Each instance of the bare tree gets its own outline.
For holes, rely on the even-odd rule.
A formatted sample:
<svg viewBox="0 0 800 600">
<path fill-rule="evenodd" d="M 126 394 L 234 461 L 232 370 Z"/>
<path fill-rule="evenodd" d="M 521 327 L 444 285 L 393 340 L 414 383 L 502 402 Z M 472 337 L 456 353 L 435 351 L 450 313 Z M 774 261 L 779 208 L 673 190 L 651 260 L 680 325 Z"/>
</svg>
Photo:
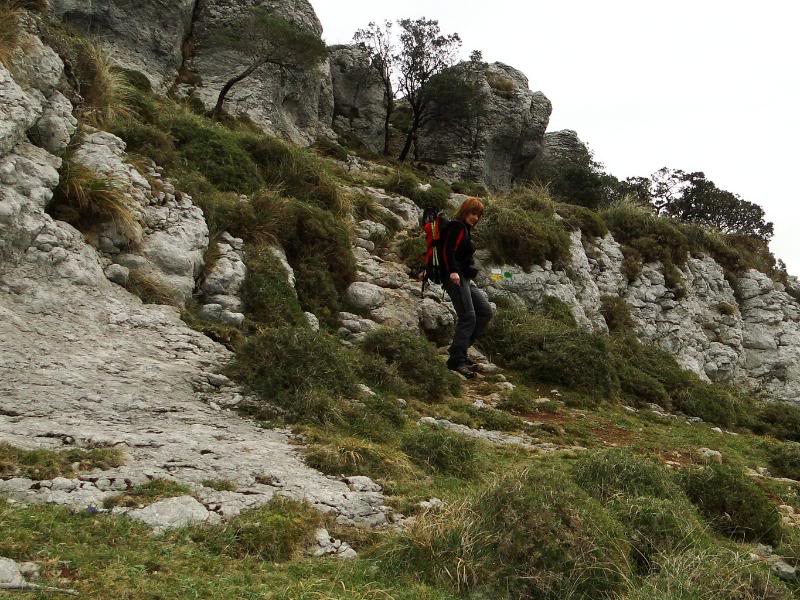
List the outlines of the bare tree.
<svg viewBox="0 0 800 600">
<path fill-rule="evenodd" d="M 392 29 L 393 25 L 391 21 L 387 20 L 382 24 L 371 22 L 364 28 L 357 30 L 354 35 L 353 41 L 372 55 L 372 66 L 377 72 L 382 82 L 384 89 L 384 106 L 385 110 L 384 129 L 384 144 L 383 155 L 389 155 L 390 129 L 390 120 L 395 108 L 396 91 L 394 84 L 394 73 L 395 49 Z"/>
<path fill-rule="evenodd" d="M 233 75 L 222 87 L 212 114 L 216 119 L 221 116 L 226 96 L 235 85 L 249 77 L 261 67 L 270 64 L 291 71 L 312 66 L 320 62 L 326 54 L 326 46 L 316 33 L 282 19 L 273 16 L 263 7 L 252 7 L 241 20 L 222 30 L 215 36 L 214 41 L 225 48 L 236 50 L 249 58 L 249 62 L 243 70 Z"/>
<path fill-rule="evenodd" d="M 412 111 L 412 118 L 406 133 L 406 140 L 398 160 L 404 161 L 407 157 L 419 128 L 425 121 L 427 111 L 430 105 L 430 83 L 436 76 L 455 63 L 461 40 L 458 34 L 442 35 L 437 20 L 430 20 L 423 17 L 415 20 L 403 19 L 398 21 L 401 31 L 399 52 L 395 57 L 398 71 L 399 91 L 409 103 Z"/>
</svg>

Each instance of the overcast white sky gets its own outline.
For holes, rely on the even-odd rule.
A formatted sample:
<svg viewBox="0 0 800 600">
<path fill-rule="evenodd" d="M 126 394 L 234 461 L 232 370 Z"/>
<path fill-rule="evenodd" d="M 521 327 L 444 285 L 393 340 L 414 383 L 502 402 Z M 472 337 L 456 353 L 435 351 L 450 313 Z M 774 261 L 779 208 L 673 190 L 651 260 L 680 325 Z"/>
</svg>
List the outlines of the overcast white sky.
<svg viewBox="0 0 800 600">
<path fill-rule="evenodd" d="M 483 50 L 485 61 L 502 61 L 526 73 L 532 89 L 544 92 L 554 104 L 549 130 L 575 129 L 609 171 L 619 177 L 648 175 L 664 165 L 689 171 L 702 170 L 716 184 L 764 207 L 768 218 L 776 224 L 772 250 L 787 263 L 790 273 L 800 274 L 800 195 L 797 184 L 800 135 L 800 3 L 795 0 L 677 0 L 656 2 L 644 0 L 551 0 L 543 3 L 506 0 L 412 0 L 385 2 L 373 0 L 311 0 L 325 30 L 323 35 L 328 43 L 348 43 L 355 29 L 372 20 L 425 17 L 438 19 L 444 32 L 461 34 L 465 58 L 473 48 Z"/>
</svg>

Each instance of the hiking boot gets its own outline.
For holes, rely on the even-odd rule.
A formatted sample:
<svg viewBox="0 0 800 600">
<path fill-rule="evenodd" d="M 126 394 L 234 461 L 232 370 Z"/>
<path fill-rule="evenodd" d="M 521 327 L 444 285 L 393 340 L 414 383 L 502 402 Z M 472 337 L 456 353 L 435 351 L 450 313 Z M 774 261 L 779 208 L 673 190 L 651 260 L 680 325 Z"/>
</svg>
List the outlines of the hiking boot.
<svg viewBox="0 0 800 600">
<path fill-rule="evenodd" d="M 454 366 L 448 365 L 449 369 L 461 375 L 467 379 L 471 379 L 476 377 L 475 373 L 466 363 L 462 363 Z"/>
</svg>

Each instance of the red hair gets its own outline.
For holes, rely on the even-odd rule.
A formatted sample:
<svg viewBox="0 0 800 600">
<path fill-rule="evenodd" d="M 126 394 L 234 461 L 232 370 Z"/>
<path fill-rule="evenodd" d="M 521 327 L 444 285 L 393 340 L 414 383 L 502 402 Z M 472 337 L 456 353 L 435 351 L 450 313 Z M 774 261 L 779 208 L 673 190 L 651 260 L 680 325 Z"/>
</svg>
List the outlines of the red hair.
<svg viewBox="0 0 800 600">
<path fill-rule="evenodd" d="M 469 197 L 463 202 L 454 219 L 464 221 L 469 214 L 476 214 L 480 219 L 484 212 L 484 204 L 476 197 Z"/>
</svg>

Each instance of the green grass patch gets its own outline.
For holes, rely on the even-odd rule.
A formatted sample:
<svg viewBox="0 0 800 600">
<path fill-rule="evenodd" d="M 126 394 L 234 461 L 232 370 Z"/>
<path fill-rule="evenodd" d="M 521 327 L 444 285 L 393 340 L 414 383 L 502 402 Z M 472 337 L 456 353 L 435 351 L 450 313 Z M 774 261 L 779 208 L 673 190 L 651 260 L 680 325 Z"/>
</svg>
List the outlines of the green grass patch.
<svg viewBox="0 0 800 600">
<path fill-rule="evenodd" d="M 18 448 L 4 442 L 0 442 L 0 478 L 5 479 L 19 477 L 37 480 L 48 480 L 57 477 L 74 478 L 78 473 L 98 469 L 103 470 L 124 465 L 124 453 L 118 448 L 74 449 L 59 451 L 43 449 L 29 450 Z"/>
<path fill-rule="evenodd" d="M 432 471 L 454 475 L 461 478 L 470 478 L 476 475 L 477 469 L 477 455 L 479 448 L 479 443 L 475 440 L 457 433 L 438 428 L 418 427 L 404 436 L 400 447 L 418 464 Z"/>
<path fill-rule="evenodd" d="M 402 195 L 410 199 L 423 209 L 430 209 L 444 210 L 448 208 L 448 202 L 450 194 L 450 188 L 443 182 L 437 180 L 430 184 L 430 188 L 426 190 L 420 188 L 420 181 L 412 171 L 405 169 L 399 169 L 388 176 L 388 178 L 383 182 L 383 186 L 387 191 Z"/>
<path fill-rule="evenodd" d="M 458 377 L 448 370 L 438 355 L 434 346 L 418 333 L 400 329 L 380 328 L 368 333 L 359 345 L 368 356 L 366 366 L 362 373 L 368 382 L 400 395 L 409 395 L 427 401 L 439 401 L 448 396 L 460 393 L 461 386 Z"/>
<path fill-rule="evenodd" d="M 112 508 L 116 506 L 135 508 L 141 506 L 145 506 L 167 498 L 183 496 L 191 494 L 191 489 L 184 484 L 179 483 L 175 481 L 164 479 L 154 479 L 142 484 L 141 484 L 126 492 L 117 496 L 110 497 L 104 501 L 105 508 Z"/>
<path fill-rule="evenodd" d="M 707 518 L 716 529 L 736 539 L 755 541 L 776 545 L 781 539 L 781 519 L 777 509 L 765 493 L 740 469 L 730 466 L 711 465 L 686 473 L 683 484 L 686 493 L 703 516 Z"/>
<path fill-rule="evenodd" d="M 665 467 L 651 459 L 622 449 L 612 449 L 610 450 L 588 453 L 580 457 L 573 470 L 575 481 L 591 495 L 601 501 L 607 502 L 616 497 L 628 497 L 651 496 L 655 498 L 668 499 L 681 495 L 680 490 L 674 482 Z"/>
</svg>

